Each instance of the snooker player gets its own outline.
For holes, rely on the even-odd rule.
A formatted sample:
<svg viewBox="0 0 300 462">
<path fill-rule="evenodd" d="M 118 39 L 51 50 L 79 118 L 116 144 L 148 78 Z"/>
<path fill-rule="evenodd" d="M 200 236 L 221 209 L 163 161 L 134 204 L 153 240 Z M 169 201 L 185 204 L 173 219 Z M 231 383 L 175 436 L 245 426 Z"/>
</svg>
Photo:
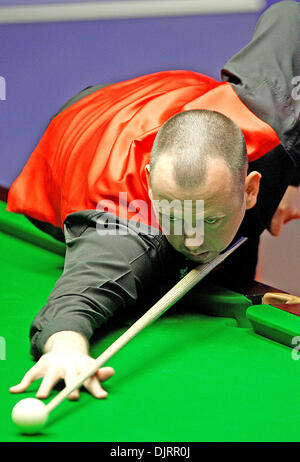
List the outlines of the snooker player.
<svg viewBox="0 0 300 462">
<path fill-rule="evenodd" d="M 248 242 L 235 252 L 216 273 L 219 278 L 250 279 L 254 277 L 259 236 L 266 228 L 277 235 L 282 223 L 300 215 L 284 205 L 293 187 L 299 184 L 300 171 L 299 100 L 292 97 L 292 78 L 300 73 L 300 58 L 296 51 L 300 37 L 300 5 L 289 1 L 274 5 L 261 16 L 251 42 L 227 63 L 222 72 L 223 82 L 217 82 L 201 74 L 187 71 L 171 71 L 141 77 L 102 88 L 91 86 L 69 101 L 52 120 L 41 141 L 9 193 L 8 210 L 24 214 L 38 226 L 67 244 L 64 270 L 44 307 L 31 325 L 31 351 L 37 362 L 20 383 L 9 390 L 15 393 L 22 392 L 35 380 L 44 377 L 36 396 L 44 399 L 60 378 L 68 384 L 94 361 L 89 354 L 89 338 L 114 314 L 148 302 L 157 286 L 155 297 L 178 281 L 180 271 L 187 266 L 209 261 L 228 246 L 234 238 L 243 235 L 248 236 Z M 83 385 L 94 397 L 103 398 L 107 394 L 100 384 L 114 374 L 113 368 L 105 367 Z M 148 206 L 137 215 L 136 203 Z M 178 220 L 181 224 L 181 233 L 173 233 Z M 197 208 L 198 201 L 204 204 L 204 216 Z M 77 389 L 68 398 L 77 399 L 80 393 Z M 120 199 L 120 192 L 127 195 L 129 203 Z M 170 227 L 165 232 L 166 216 Z"/>
</svg>

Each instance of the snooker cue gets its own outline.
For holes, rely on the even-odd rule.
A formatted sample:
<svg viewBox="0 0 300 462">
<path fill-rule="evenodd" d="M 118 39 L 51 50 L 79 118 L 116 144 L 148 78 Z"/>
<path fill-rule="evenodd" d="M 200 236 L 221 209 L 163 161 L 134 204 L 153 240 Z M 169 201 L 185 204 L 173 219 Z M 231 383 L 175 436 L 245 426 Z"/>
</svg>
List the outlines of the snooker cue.
<svg viewBox="0 0 300 462">
<path fill-rule="evenodd" d="M 45 406 L 48 414 L 74 390 L 81 387 L 86 380 L 96 373 L 96 371 L 135 336 L 143 329 L 155 320 L 173 305 L 220 263 L 243 243 L 248 239 L 244 237 L 242 237 L 225 251 L 206 264 L 202 264 L 193 269 L 184 277 L 157 302 L 140 318 L 98 357 L 92 367 L 81 373 L 73 383 L 67 386 L 54 398 Z"/>
</svg>

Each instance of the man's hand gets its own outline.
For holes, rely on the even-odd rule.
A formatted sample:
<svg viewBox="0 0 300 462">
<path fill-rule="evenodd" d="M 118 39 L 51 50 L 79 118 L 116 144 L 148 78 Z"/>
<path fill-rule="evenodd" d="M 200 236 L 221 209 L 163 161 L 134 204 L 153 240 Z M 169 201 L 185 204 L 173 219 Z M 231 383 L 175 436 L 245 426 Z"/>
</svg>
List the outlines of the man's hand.
<svg viewBox="0 0 300 462">
<path fill-rule="evenodd" d="M 43 380 L 36 394 L 36 397 L 42 399 L 47 397 L 54 386 L 60 379 L 64 379 L 66 386 L 74 381 L 78 375 L 94 364 L 95 360 L 88 355 L 88 342 L 81 334 L 69 331 L 63 332 L 59 332 L 50 337 L 46 343 L 44 351 L 45 353 L 39 360 L 25 375 L 20 383 L 10 388 L 10 393 L 19 393 L 24 392 L 34 381 L 43 377 Z M 100 383 L 108 379 L 114 374 L 114 370 L 110 367 L 105 367 L 98 370 L 96 374 L 87 380 L 83 385 L 95 398 L 105 398 L 108 394 L 102 387 Z M 70 401 L 79 399 L 79 390 L 74 390 L 69 396 Z"/>
<path fill-rule="evenodd" d="M 269 228 L 270 233 L 274 236 L 278 236 L 280 233 L 283 225 L 291 220 L 295 219 L 300 218 L 300 203 L 299 188 L 291 186 L 289 186 L 278 207 L 275 213 L 272 218 Z"/>
</svg>

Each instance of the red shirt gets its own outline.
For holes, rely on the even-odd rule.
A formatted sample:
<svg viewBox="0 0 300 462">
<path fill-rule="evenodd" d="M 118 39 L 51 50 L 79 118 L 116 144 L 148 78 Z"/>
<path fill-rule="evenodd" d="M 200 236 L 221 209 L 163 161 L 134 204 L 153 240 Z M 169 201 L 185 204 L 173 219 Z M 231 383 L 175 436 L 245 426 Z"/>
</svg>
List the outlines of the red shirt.
<svg viewBox="0 0 300 462">
<path fill-rule="evenodd" d="M 114 207 L 111 211 L 122 217 L 135 219 L 138 210 L 127 205 L 135 200 L 143 200 L 147 204 L 149 213 L 140 213 L 140 221 L 149 224 L 151 205 L 148 195 L 145 168 L 149 160 L 154 139 L 159 129 L 165 121 L 178 112 L 194 109 L 209 109 L 217 111 L 231 118 L 242 129 L 246 141 L 248 157 L 250 162 L 264 155 L 280 143 L 275 131 L 267 124 L 254 115 L 240 100 L 229 83 L 217 81 L 200 73 L 188 71 L 166 71 L 136 78 L 109 86 L 88 95 L 61 112 L 52 120 L 38 145 L 30 157 L 22 172 L 12 185 L 9 192 L 7 211 L 20 213 L 62 228 L 67 215 L 81 210 L 96 209 L 99 201 L 110 201 Z M 127 203 L 119 205 L 119 192 L 127 195 Z"/>
</svg>

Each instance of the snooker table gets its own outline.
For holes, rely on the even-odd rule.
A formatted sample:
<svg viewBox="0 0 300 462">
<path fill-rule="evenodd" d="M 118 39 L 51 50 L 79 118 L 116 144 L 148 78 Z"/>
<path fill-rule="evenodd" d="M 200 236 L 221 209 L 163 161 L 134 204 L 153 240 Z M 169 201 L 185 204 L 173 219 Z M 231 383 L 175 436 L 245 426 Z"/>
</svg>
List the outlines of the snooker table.
<svg viewBox="0 0 300 462">
<path fill-rule="evenodd" d="M 109 396 L 104 400 L 97 400 L 83 390 L 78 402 L 65 401 L 52 411 L 47 425 L 41 434 L 28 436 L 19 434 L 10 417 L 13 406 L 24 397 L 34 397 L 40 382 L 33 383 L 26 393 L 10 394 L 8 388 L 19 382 L 25 372 L 35 364 L 29 353 L 29 329 L 32 319 L 45 303 L 56 281 L 62 272 L 64 260 L 64 245 L 37 229 L 23 216 L 5 212 L 6 203 L 0 202 L 0 251 L 1 255 L 0 368 L 1 411 L 0 428 L 1 442 L 231 442 L 287 442 L 300 441 L 300 362 L 292 358 L 292 349 L 287 340 L 280 341 L 261 335 L 247 317 L 247 311 L 261 309 L 254 300 L 235 291 L 202 282 L 180 301 L 134 338 L 106 364 L 115 368 L 116 374 L 103 385 Z M 105 328 L 92 344 L 91 355 L 97 357 L 142 314 L 130 313 L 128 317 Z M 293 335 L 300 334 L 300 317 L 280 310 L 293 326 Z M 45 402 L 49 402 L 64 385 L 56 388 Z"/>
</svg>

